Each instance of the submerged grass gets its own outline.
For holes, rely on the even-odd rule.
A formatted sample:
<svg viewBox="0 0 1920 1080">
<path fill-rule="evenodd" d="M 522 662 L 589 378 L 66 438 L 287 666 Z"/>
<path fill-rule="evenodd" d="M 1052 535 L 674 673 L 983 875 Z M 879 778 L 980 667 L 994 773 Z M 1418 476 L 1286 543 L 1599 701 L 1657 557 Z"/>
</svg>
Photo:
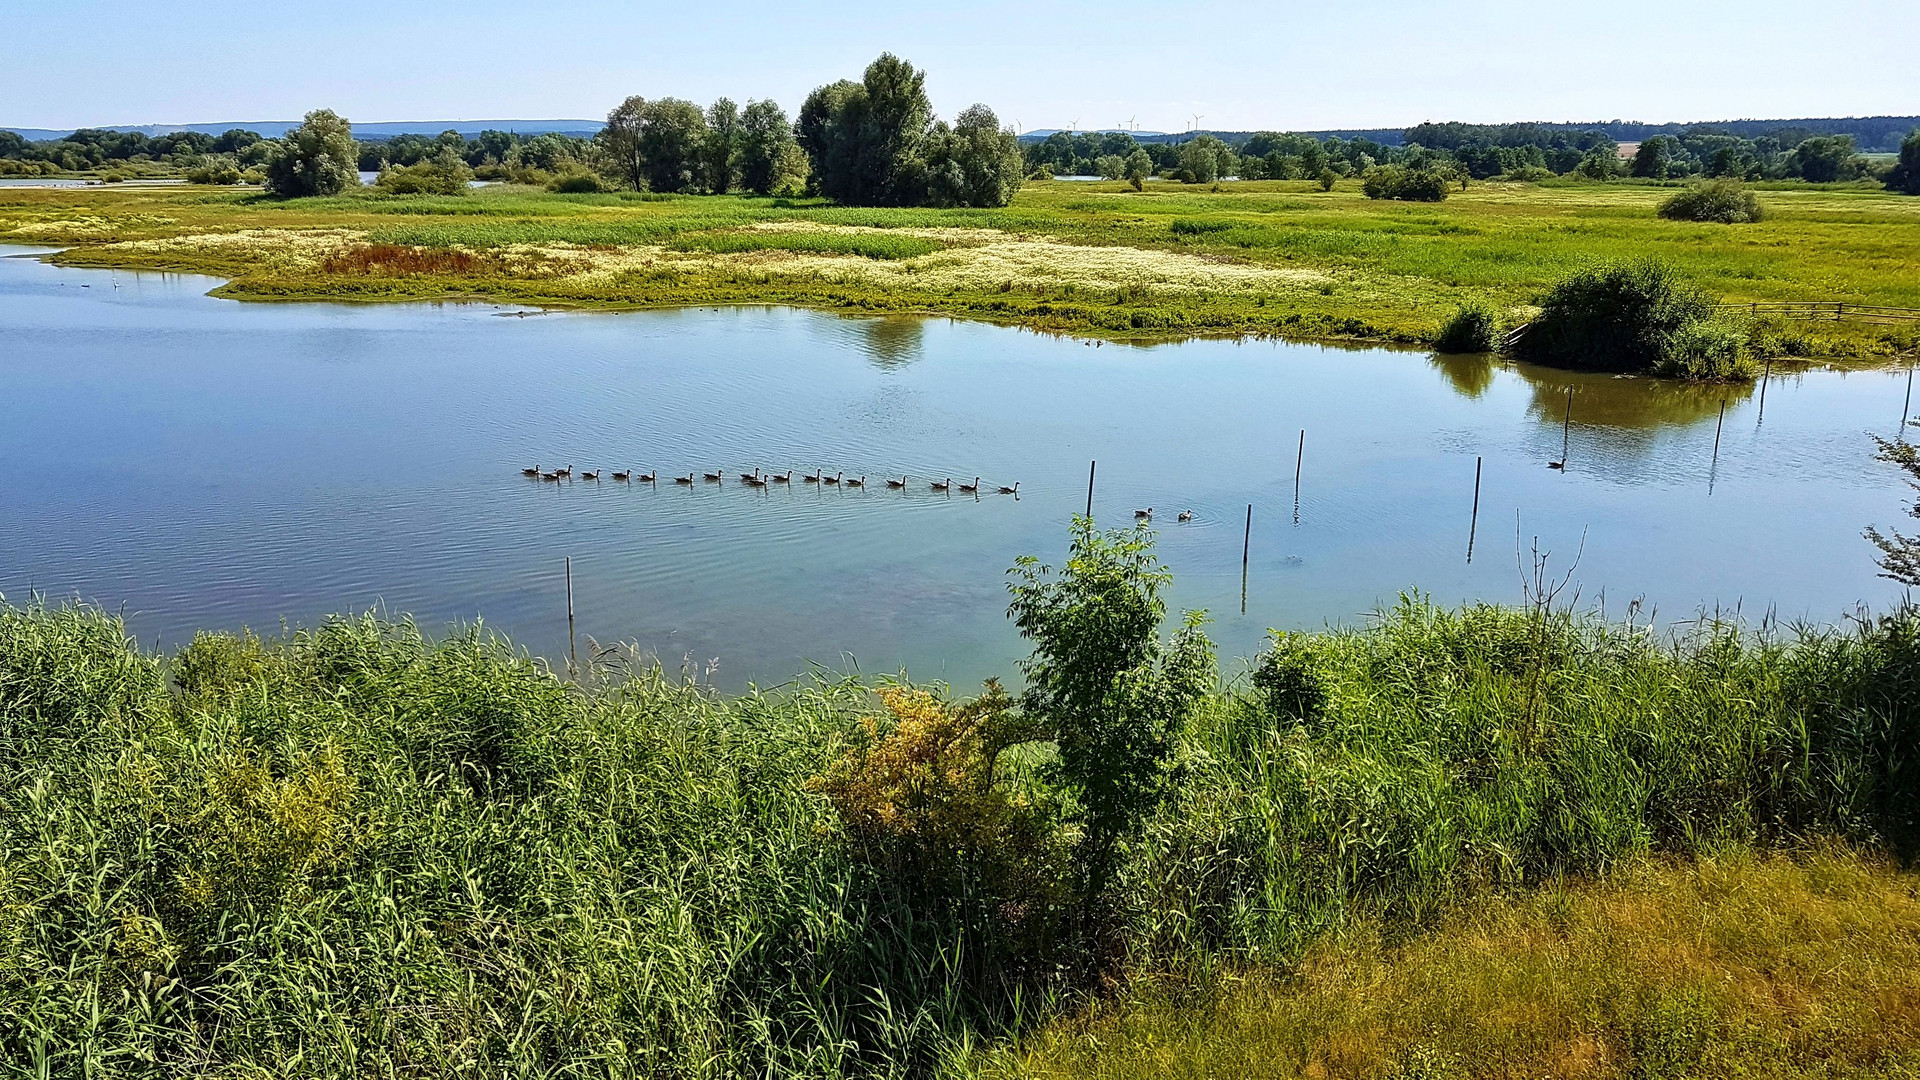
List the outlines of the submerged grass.
<svg viewBox="0 0 1920 1080">
<path fill-rule="evenodd" d="M 1632 184 L 1478 184 L 1438 205 L 1367 201 L 1352 182 L 1323 193 L 1310 182 L 1225 183 L 1215 191 L 1157 182 L 1136 193 L 1127 184 L 1037 182 L 1000 210 L 838 207 L 815 200 L 615 194 L 560 195 L 507 185 L 461 197 L 349 195 L 287 202 L 195 189 L 0 190 L 0 241 L 74 245 L 64 259 L 85 264 L 196 269 L 231 277 L 229 296 L 359 299 L 488 296 L 510 301 L 624 307 L 730 302 L 784 302 L 858 311 L 933 311 L 1051 328 L 1116 334 L 1247 333 L 1430 343 L 1453 311 L 1479 304 L 1516 323 L 1548 285 L 1579 266 L 1644 257 L 1663 259 L 1728 302 L 1818 300 L 1920 307 L 1920 201 L 1854 185 L 1800 186 L 1767 192 L 1768 220 L 1739 227 L 1664 220 L 1654 212 L 1670 188 Z M 571 277 L 482 272 L 393 276 L 372 291 L 356 276 L 264 257 L 242 258 L 218 235 L 260 229 L 350 231 L 366 243 L 479 250 L 534 246 L 612 249 L 641 261 L 655 247 L 673 257 L 673 274 L 606 274 L 582 263 Z M 1882 357 L 1920 346 L 1915 327 L 1787 322 L 1766 339 L 1782 354 L 1816 357 Z"/>
<path fill-rule="evenodd" d="M 646 667 L 606 665 L 572 683 L 478 628 L 431 642 L 410 625 L 347 617 L 273 641 L 209 634 L 172 657 L 142 653 L 115 618 L 92 609 L 0 608 L 0 1057 L 46 1075 L 377 1075 L 916 1076 L 989 1067 L 1125 1075 L 1184 1055 L 1232 1073 L 1238 1044 L 1319 1075 L 1360 1075 L 1415 1051 L 1487 1076 L 1594 1044 L 1594 1075 L 1670 1075 L 1729 1047 L 1785 1045 L 1811 1072 L 1912 1053 L 1912 879 L 1817 855 L 1792 863 L 1741 852 L 1804 852 L 1837 843 L 1911 854 L 1920 798 L 1920 612 L 1906 610 L 1843 630 L 1765 635 L 1705 624 L 1677 637 L 1561 613 L 1477 607 L 1451 612 L 1411 599 L 1363 629 L 1289 638 L 1209 702 L 1181 740 L 1174 795 L 1131 849 L 1113 911 L 1123 950 L 1103 968 L 1062 957 L 996 958 L 993 921 L 968 921 L 860 858 L 814 779 L 881 708 L 865 686 L 838 682 L 725 699 Z M 1136 986 L 1142 1004 L 1042 1032 L 1037 1026 L 1107 985 Z M 1238 986 L 1201 1013 L 1155 1005 L 1158 985 Z M 1692 949 L 1657 967 L 1664 941 Z M 1613 874 L 1591 888 L 1555 882 Z"/>
</svg>

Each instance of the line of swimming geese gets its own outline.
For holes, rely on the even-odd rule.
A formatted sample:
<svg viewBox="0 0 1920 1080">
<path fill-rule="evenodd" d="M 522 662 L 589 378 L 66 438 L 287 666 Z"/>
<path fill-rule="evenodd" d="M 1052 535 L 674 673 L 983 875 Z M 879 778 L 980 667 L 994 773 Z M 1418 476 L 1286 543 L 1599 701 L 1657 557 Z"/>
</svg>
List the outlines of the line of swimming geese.
<svg viewBox="0 0 1920 1080">
<path fill-rule="evenodd" d="M 853 488 L 865 488 L 869 476 L 846 478 L 843 472 L 829 475 L 817 468 L 814 473 L 801 475 L 802 482 Z M 737 473 L 740 482 L 752 487 L 766 487 L 772 484 L 790 484 L 795 470 L 789 469 L 785 474 L 767 473 L 757 467 L 753 473 Z M 549 482 L 574 479 L 572 465 L 560 469 L 545 470 L 537 465 L 520 470 L 523 476 Z M 938 481 L 930 481 L 929 489 L 936 492 L 956 491 L 973 494 L 983 490 L 979 478 L 957 484 L 949 477 Z M 657 470 L 643 473 L 633 469 L 606 472 L 614 482 L 658 484 Z M 672 483 L 685 486 L 694 485 L 697 476 L 704 481 L 717 483 L 725 479 L 724 471 L 718 469 L 705 472 L 689 471 L 687 475 L 670 477 Z M 1020 484 L 1017 480 L 1013 485 L 988 485 L 985 490 L 1017 496 Z M 909 476 L 903 475 L 897 480 L 888 477 L 884 482 L 887 489 L 900 490 L 909 486 Z M 599 481 L 605 469 L 580 472 L 580 480 Z"/>
</svg>

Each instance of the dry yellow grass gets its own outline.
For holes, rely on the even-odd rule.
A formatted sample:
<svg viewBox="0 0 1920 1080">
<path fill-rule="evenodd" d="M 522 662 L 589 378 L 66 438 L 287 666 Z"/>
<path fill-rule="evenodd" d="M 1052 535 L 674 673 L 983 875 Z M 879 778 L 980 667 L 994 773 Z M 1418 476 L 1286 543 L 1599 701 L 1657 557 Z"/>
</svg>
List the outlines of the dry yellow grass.
<svg viewBox="0 0 1920 1080">
<path fill-rule="evenodd" d="M 1150 986 L 1136 998 L 1050 1027 L 991 1064 L 988 1071 L 1003 1077 L 1057 1078 L 1612 1077 L 1912 1077 L 1920 1074 L 1920 874 L 1841 851 L 1793 859 L 1738 857 L 1681 865 L 1647 865 L 1597 883 L 1571 885 L 1473 905 L 1413 939 L 1393 943 L 1368 927 L 1315 948 L 1292 975 L 1247 974 L 1204 994 Z"/>
</svg>

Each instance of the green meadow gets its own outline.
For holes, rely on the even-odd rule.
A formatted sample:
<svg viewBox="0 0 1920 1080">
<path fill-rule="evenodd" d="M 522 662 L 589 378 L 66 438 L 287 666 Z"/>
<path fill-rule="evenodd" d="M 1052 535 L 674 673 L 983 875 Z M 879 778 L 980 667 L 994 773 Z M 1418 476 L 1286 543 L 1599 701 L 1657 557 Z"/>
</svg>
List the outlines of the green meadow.
<svg viewBox="0 0 1920 1080">
<path fill-rule="evenodd" d="M 1446 318 L 1465 304 L 1485 304 L 1519 323 L 1548 284 L 1584 265 L 1635 257 L 1661 258 L 1729 303 L 1824 301 L 1920 308 L 1920 201 L 1867 185 L 1759 184 L 1766 220 L 1738 226 L 1673 222 L 1654 215 L 1673 185 L 1558 181 L 1535 183 L 1478 182 L 1437 204 L 1367 200 L 1350 180 L 1325 193 L 1307 182 L 1149 183 L 1138 193 L 1124 183 L 1030 182 L 1005 209 L 856 209 L 814 200 L 626 193 L 566 195 L 504 185 L 461 196 L 382 196 L 369 192 L 282 201 L 212 187 L 0 191 L 0 241 L 62 245 L 69 263 L 202 271 L 231 279 L 221 293 L 242 298 L 412 299 L 467 296 L 530 304 L 617 307 L 773 302 L 860 312 L 920 311 L 1110 336 L 1250 334 L 1430 343 Z M 1920 340 L 1920 325 L 1785 321 L 1763 327 L 1777 354 L 1836 359 L 1904 354 Z M 455 266 L 366 258 L 364 248 L 454 249 L 477 257 Z"/>
</svg>

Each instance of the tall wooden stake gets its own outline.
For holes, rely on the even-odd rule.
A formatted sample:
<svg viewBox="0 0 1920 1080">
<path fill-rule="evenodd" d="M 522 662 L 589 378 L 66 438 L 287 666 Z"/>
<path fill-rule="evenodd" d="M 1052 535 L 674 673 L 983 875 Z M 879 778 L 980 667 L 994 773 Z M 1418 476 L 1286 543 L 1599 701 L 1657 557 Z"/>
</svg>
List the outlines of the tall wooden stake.
<svg viewBox="0 0 1920 1080">
<path fill-rule="evenodd" d="M 570 673 L 577 672 L 577 654 L 575 640 L 575 620 L 573 598 L 573 592 L 571 584 L 571 559 L 569 555 L 565 560 L 566 598 L 569 631 L 569 639 Z"/>
<path fill-rule="evenodd" d="M 1771 357 L 1765 361 L 1765 368 L 1763 372 L 1763 380 L 1759 398 L 1759 414 L 1756 422 L 1763 421 L 1767 388 L 1770 381 Z"/>
<path fill-rule="evenodd" d="M 1563 451 L 1561 462 L 1562 471 L 1564 471 L 1568 462 L 1570 442 L 1571 407 L 1573 398 L 1573 389 L 1570 384 L 1567 391 L 1567 400 L 1565 410 L 1565 418 L 1563 426 Z"/>
<path fill-rule="evenodd" d="M 1470 527 L 1469 544 L 1467 550 L 1467 564 L 1471 562 L 1477 530 L 1477 513 L 1480 495 L 1482 468 L 1483 458 L 1476 456 L 1476 468 Z"/>
<path fill-rule="evenodd" d="M 1085 516 L 1091 522 L 1092 518 L 1091 509 L 1094 487 L 1095 469 L 1097 465 L 1097 460 L 1090 460 L 1089 477 Z"/>
<path fill-rule="evenodd" d="M 1301 474 L 1304 452 L 1305 429 L 1301 429 L 1299 436 L 1299 445 L 1297 450 L 1294 501 L 1294 523 L 1298 525 L 1300 496 Z"/>
<path fill-rule="evenodd" d="M 1711 495 L 1717 476 L 1717 462 L 1718 448 L 1720 444 L 1727 401 L 1723 398 L 1719 412 L 1719 418 L 1716 428 L 1716 434 L 1710 468 L 1709 489 Z"/>
<path fill-rule="evenodd" d="M 1243 571 L 1242 594 L 1242 614 L 1246 613 L 1248 582 L 1251 522 L 1253 511 L 1253 505 L 1249 503 L 1247 511 L 1245 532 L 1243 538 Z"/>
<path fill-rule="evenodd" d="M 1904 431 L 1907 425 L 1911 402 L 1911 398 L 1914 378 L 1914 365 L 1910 363 L 1906 391 L 1906 396 L 1903 405 L 1903 410 L 1898 437 L 1899 441 L 1904 441 Z"/>
</svg>

